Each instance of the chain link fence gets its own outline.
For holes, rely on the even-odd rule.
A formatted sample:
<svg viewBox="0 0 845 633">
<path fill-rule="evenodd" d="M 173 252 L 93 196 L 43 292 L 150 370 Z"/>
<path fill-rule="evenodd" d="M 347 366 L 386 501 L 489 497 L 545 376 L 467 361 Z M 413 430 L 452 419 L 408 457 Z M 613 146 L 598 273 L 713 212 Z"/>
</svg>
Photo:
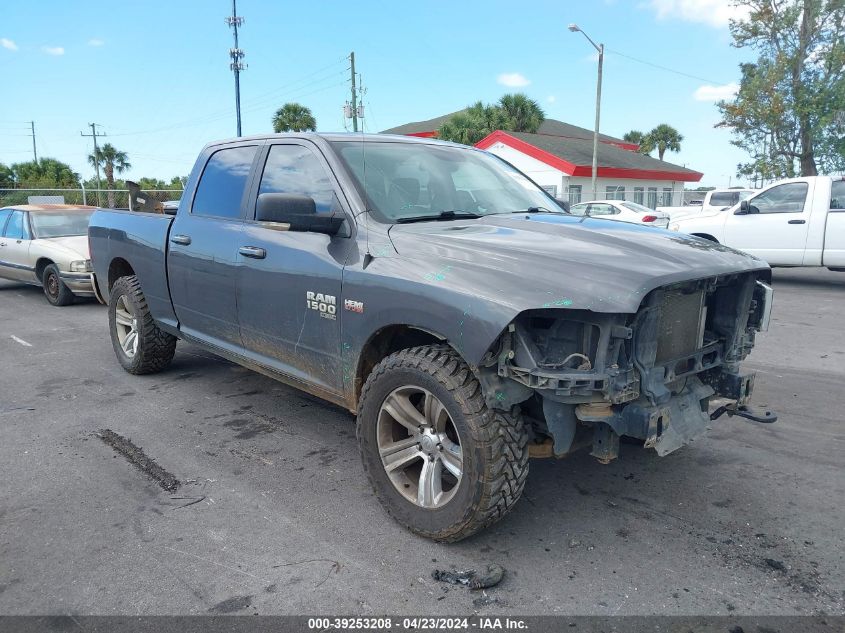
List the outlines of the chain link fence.
<svg viewBox="0 0 845 633">
<path fill-rule="evenodd" d="M 543 187 L 558 199 L 568 200 L 570 204 L 574 204 L 596 200 L 623 200 L 633 202 L 654 209 L 658 207 L 677 207 L 701 205 L 707 192 L 689 190 L 679 191 L 671 188 L 640 186 L 633 187 L 627 186 L 607 186 L 596 191 L 577 185 L 570 185 L 560 193 L 556 187 Z"/>
<path fill-rule="evenodd" d="M 123 209 L 129 209 L 129 190 L 121 189 L 112 190 L 104 189 L 22 189 L 0 189 L 0 207 L 28 204 L 62 204 L 85 205 L 108 208 Z M 177 201 L 182 195 L 182 190 L 143 190 L 146 196 L 158 202 Z"/>
</svg>

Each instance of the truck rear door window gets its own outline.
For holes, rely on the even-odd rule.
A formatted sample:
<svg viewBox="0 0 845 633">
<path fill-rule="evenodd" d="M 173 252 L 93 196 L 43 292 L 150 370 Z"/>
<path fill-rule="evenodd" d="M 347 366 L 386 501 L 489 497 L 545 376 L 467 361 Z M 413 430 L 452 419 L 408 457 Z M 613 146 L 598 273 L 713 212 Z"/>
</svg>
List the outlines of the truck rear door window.
<svg viewBox="0 0 845 633">
<path fill-rule="evenodd" d="M 259 195 L 266 193 L 281 193 L 307 196 L 314 199 L 317 213 L 330 213 L 332 205 L 334 190 L 328 174 L 312 151 L 304 146 L 296 145 L 274 145 L 271 146 L 259 187 Z"/>
<path fill-rule="evenodd" d="M 192 207 L 192 214 L 225 218 L 240 218 L 243 195 L 257 149 L 255 145 L 221 149 L 213 154 L 206 165 L 197 188 Z"/>
<path fill-rule="evenodd" d="M 832 182 L 830 209 L 833 210 L 845 210 L 845 180 L 840 180 Z"/>
</svg>

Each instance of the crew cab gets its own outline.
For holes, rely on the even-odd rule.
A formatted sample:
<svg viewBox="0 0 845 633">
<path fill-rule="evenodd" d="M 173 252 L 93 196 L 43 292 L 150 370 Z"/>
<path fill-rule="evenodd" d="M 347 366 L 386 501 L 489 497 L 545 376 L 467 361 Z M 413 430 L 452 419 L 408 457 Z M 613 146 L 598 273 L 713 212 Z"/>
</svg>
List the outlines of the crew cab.
<svg viewBox="0 0 845 633">
<path fill-rule="evenodd" d="M 825 266 L 834 270 L 845 270 L 845 180 L 841 177 L 818 176 L 788 179 L 776 182 L 732 207 L 699 215 L 683 217 L 670 223 L 671 230 L 698 236 L 739 249 L 765 260 L 772 266 Z"/>
<path fill-rule="evenodd" d="M 442 541 L 457 541 L 502 518 L 517 502 L 527 477 L 529 456 L 561 457 L 584 447 L 605 464 L 618 456 L 623 435 L 665 456 L 704 432 L 721 412 L 772 422 L 748 406 L 755 376 L 739 367 L 770 318 L 770 267 L 760 259 L 711 242 L 650 227 L 569 215 L 533 181 L 499 158 L 471 147 L 400 136 L 297 133 L 243 138 L 213 143 L 202 149 L 174 216 L 126 211 L 98 210 L 91 219 L 89 234 L 96 283 L 107 300 L 110 336 L 118 362 L 131 374 L 165 370 L 180 338 L 356 412 L 357 434 L 365 471 L 386 511 L 413 532 Z"/>
</svg>

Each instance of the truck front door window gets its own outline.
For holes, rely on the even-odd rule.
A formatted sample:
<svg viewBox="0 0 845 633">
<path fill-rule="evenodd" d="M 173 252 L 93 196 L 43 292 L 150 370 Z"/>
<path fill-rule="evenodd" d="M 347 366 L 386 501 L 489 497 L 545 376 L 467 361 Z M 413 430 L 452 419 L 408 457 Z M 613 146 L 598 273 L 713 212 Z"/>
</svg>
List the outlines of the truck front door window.
<svg viewBox="0 0 845 633">
<path fill-rule="evenodd" d="M 301 195 L 311 197 L 315 202 L 317 213 L 330 213 L 334 190 L 325 170 L 311 150 L 303 146 L 295 145 L 274 145 L 270 149 L 260 183 L 259 194 L 270 193 L 281 193 Z"/>
<path fill-rule="evenodd" d="M 804 182 L 795 182 L 776 186 L 762 193 L 750 200 L 750 205 L 755 209 L 752 213 L 766 214 L 781 213 L 802 213 L 808 190 L 808 184 Z"/>
</svg>

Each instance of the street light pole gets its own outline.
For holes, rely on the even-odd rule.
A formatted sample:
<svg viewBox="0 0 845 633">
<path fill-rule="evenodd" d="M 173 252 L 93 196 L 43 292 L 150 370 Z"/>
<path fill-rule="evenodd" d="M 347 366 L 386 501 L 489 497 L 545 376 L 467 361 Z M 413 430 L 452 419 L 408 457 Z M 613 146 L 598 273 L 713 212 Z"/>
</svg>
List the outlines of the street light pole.
<svg viewBox="0 0 845 633">
<path fill-rule="evenodd" d="M 596 186 L 598 164 L 597 158 L 600 121 L 601 95 L 603 66 L 604 48 L 604 44 L 597 44 L 583 31 L 575 24 L 570 24 L 568 28 L 573 32 L 581 32 L 590 43 L 598 51 L 598 73 L 597 78 L 596 101 L 595 123 L 593 143 L 592 172 L 592 190 L 594 198 L 597 194 L 597 184 Z"/>
</svg>

